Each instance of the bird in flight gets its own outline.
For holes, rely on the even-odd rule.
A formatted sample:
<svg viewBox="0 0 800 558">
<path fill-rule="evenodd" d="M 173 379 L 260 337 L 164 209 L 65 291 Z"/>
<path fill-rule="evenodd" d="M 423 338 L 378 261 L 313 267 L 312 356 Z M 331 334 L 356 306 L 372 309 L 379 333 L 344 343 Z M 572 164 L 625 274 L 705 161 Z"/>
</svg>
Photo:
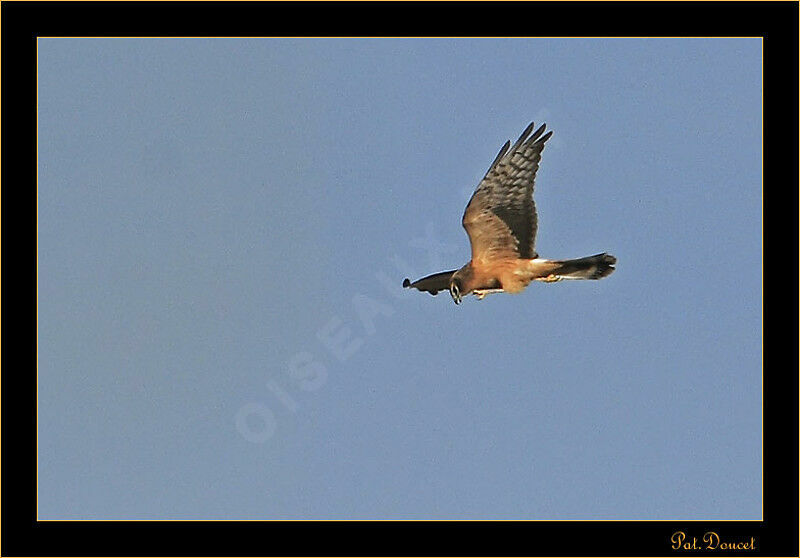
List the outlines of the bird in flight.
<svg viewBox="0 0 800 558">
<path fill-rule="evenodd" d="M 534 131 L 532 122 L 513 145 L 508 141 L 502 147 L 470 199 L 462 218 L 462 224 L 469 236 L 471 247 L 471 260 L 460 269 L 433 274 L 413 282 L 406 278 L 402 287 L 416 289 L 435 295 L 442 290 L 448 289 L 454 302 L 459 305 L 465 295 L 473 294 L 480 300 L 490 293 L 521 293 L 532 281 L 555 282 L 565 279 L 598 279 L 608 276 L 615 270 L 616 258 L 607 252 L 572 260 L 553 260 L 540 258 L 535 250 L 535 242 L 537 231 L 537 213 L 533 198 L 534 180 L 545 144 L 552 134 L 552 130 L 546 133 L 544 124 Z"/>
</svg>

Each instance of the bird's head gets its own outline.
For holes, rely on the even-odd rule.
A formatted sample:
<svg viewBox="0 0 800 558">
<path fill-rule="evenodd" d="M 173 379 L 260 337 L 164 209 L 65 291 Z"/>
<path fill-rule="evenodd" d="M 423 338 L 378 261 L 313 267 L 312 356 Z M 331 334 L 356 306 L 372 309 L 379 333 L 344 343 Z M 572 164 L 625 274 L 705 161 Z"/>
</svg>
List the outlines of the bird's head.
<svg viewBox="0 0 800 558">
<path fill-rule="evenodd" d="M 450 282 L 449 290 L 452 298 L 455 304 L 460 304 L 462 300 L 463 293 L 462 292 L 462 283 L 460 279 L 454 276 Z"/>
<path fill-rule="evenodd" d="M 449 290 L 455 304 L 460 304 L 464 296 L 471 294 L 473 290 L 472 286 L 473 280 L 473 269 L 470 262 L 469 262 L 451 276 L 449 284 Z"/>
</svg>

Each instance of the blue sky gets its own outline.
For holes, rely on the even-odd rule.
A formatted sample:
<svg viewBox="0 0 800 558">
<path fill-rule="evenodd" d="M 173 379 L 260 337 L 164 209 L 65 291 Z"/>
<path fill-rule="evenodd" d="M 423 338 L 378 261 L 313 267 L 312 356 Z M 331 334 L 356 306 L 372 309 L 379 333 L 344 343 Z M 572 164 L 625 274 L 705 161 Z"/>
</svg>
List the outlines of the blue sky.
<svg viewBox="0 0 800 558">
<path fill-rule="evenodd" d="M 38 49 L 38 511 L 40 519 L 759 519 L 761 515 L 761 41 L 757 39 L 514 39 L 164 40 L 40 39 Z M 455 306 L 445 292 L 437 297 L 401 289 L 402 279 L 460 267 L 469 259 L 469 243 L 459 221 L 468 198 L 503 143 L 516 137 L 532 119 L 553 129 L 536 179 L 540 256 L 570 259 L 608 250 L 619 258 L 617 273 L 602 281 L 534 284 L 521 295 L 496 295 Z"/>
</svg>

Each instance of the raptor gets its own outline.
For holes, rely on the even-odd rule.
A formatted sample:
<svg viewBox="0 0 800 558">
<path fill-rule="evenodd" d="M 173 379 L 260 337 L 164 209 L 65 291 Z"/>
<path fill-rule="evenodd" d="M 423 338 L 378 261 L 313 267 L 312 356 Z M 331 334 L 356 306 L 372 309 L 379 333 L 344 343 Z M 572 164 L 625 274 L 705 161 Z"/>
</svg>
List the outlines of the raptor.
<svg viewBox="0 0 800 558">
<path fill-rule="evenodd" d="M 540 258 L 535 249 L 538 220 L 533 195 L 535 177 L 544 147 L 553 131 L 545 132 L 545 123 L 535 130 L 533 121 L 512 146 L 509 140 L 502 147 L 474 192 L 463 214 L 462 222 L 471 243 L 471 260 L 458 270 L 436 273 L 412 282 L 407 277 L 403 282 L 403 287 L 412 288 L 435 295 L 440 291 L 448 289 L 455 304 L 460 304 L 464 296 L 472 294 L 481 299 L 491 293 L 521 293 L 532 281 L 555 282 L 566 279 L 595 280 L 608 276 L 615 270 L 616 258 L 606 252 L 577 259 L 557 260 Z"/>
</svg>

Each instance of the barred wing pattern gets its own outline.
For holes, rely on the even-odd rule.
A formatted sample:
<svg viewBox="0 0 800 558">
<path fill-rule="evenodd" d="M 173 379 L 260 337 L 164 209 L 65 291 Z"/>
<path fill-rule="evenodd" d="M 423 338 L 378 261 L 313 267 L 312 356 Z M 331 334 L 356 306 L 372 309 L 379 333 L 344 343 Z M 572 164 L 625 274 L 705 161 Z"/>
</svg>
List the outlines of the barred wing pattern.
<svg viewBox="0 0 800 558">
<path fill-rule="evenodd" d="M 510 141 L 503 146 L 471 198 L 462 217 L 462 223 L 470 239 L 473 262 L 480 264 L 499 260 L 523 258 L 527 259 L 536 258 L 535 243 L 537 228 L 537 218 L 533 195 L 534 181 L 545 142 L 552 136 L 552 131 L 544 134 L 544 124 L 531 134 L 534 126 L 532 122 L 509 150 Z"/>
</svg>

